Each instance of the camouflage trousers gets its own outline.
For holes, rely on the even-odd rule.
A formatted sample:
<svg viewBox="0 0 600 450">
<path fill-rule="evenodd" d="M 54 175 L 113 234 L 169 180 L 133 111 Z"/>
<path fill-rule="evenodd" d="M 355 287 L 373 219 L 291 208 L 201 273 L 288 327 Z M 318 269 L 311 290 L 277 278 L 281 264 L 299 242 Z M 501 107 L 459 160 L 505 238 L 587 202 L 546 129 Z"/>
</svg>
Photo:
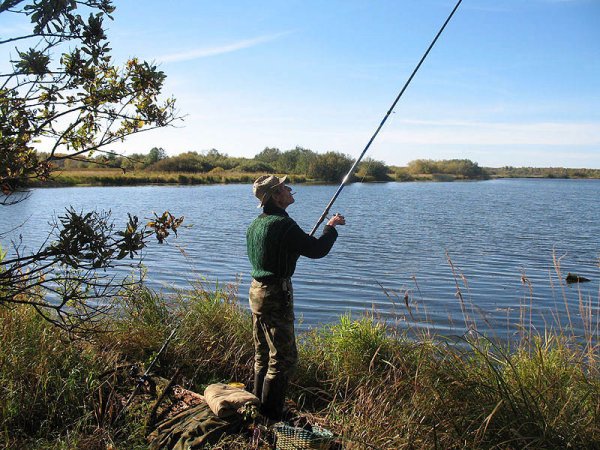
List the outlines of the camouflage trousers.
<svg viewBox="0 0 600 450">
<path fill-rule="evenodd" d="M 249 297 L 253 320 L 253 337 L 255 352 L 255 375 L 268 379 L 287 378 L 296 367 L 298 358 L 294 329 L 293 290 L 290 279 L 282 279 L 272 283 L 265 283 L 253 280 L 250 288 Z"/>
</svg>

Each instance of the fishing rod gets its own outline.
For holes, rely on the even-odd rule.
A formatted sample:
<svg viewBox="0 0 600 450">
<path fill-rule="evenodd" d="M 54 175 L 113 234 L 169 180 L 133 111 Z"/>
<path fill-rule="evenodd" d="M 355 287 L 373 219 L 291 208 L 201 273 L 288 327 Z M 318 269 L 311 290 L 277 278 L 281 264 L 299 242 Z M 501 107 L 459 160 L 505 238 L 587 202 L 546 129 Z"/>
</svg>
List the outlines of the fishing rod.
<svg viewBox="0 0 600 450">
<path fill-rule="evenodd" d="M 419 62 L 406 82 L 384 117 L 380 124 L 362 152 L 343 179 L 340 185 L 314 227 L 310 233 L 310 236 L 313 236 L 318 228 L 327 216 L 332 206 L 356 168 L 368 150 L 385 123 L 414 77 L 438 39 L 458 8 L 462 1 L 463 0 L 459 0 L 450 14 L 423 55 Z"/>
</svg>

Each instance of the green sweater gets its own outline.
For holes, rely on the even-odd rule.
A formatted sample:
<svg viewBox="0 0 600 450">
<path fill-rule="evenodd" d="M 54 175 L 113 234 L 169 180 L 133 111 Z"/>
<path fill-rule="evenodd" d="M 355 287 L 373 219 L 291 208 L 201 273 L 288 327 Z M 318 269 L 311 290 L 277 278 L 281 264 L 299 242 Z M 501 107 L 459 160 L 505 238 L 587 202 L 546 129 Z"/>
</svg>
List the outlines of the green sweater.
<svg viewBox="0 0 600 450">
<path fill-rule="evenodd" d="M 255 219 L 247 230 L 247 247 L 248 257 L 252 266 L 251 276 L 255 279 L 261 281 L 267 281 L 278 278 L 288 278 L 293 275 L 299 256 L 305 256 L 311 258 L 321 258 L 327 255 L 337 238 L 337 232 L 334 227 L 325 226 L 322 236 L 317 239 L 306 234 L 284 210 L 268 204 L 264 209 L 262 214 Z"/>
</svg>

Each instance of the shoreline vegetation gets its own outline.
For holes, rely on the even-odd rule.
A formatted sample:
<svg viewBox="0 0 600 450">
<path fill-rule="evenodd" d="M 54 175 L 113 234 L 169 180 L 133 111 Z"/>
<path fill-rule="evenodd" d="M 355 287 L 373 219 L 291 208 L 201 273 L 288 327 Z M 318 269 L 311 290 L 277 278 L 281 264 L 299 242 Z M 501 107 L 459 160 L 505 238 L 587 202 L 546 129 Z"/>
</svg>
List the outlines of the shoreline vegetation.
<svg viewBox="0 0 600 450">
<path fill-rule="evenodd" d="M 590 311 L 590 337 L 577 339 L 565 330 L 538 334 L 524 322 L 514 342 L 497 343 L 472 330 L 456 342 L 416 330 L 412 333 L 388 326 L 371 313 L 360 317 L 341 316 L 340 321 L 299 334 L 300 365 L 293 379 L 289 397 L 305 417 L 335 432 L 344 449 L 516 448 L 567 448 L 592 449 L 600 446 L 600 368 L 598 363 L 597 310 Z M 75 338 L 51 325 L 32 309 L 21 305 L 0 309 L 0 333 L 3 343 L 0 352 L 0 444 L 8 448 L 48 449 L 53 448 L 126 449 L 146 448 L 147 422 L 161 389 L 141 393 L 123 416 L 119 412 L 135 386 L 132 367 L 141 374 L 157 354 L 175 325 L 182 322 L 177 334 L 157 360 L 153 376 L 174 381 L 200 394 L 208 383 L 238 381 L 251 387 L 253 354 L 251 317 L 247 310 L 237 302 L 237 286 L 217 286 L 209 288 L 199 284 L 169 297 L 139 286 L 121 294 L 114 313 L 95 325 L 95 332 Z M 227 437 L 216 446 L 221 449 L 250 449 L 250 436 L 242 434 Z M 270 448 L 264 443 L 257 448 Z"/>
<path fill-rule="evenodd" d="M 374 310 L 359 316 L 342 315 L 338 321 L 298 333 L 300 364 L 291 381 L 289 397 L 303 417 L 334 432 L 340 449 L 434 449 L 600 448 L 600 299 L 580 292 L 578 304 L 569 306 L 565 296 L 565 311 L 551 311 L 555 318 L 566 314 L 569 323 L 539 331 L 532 325 L 531 310 L 525 301 L 516 313 L 520 319 L 507 339 L 492 339 L 476 326 L 475 305 L 465 304 L 459 288 L 457 294 L 464 317 L 463 335 L 453 338 L 436 335 L 412 312 L 410 298 L 398 299 L 398 305 L 406 305 L 405 315 L 399 310 L 396 322 L 382 321 Z M 213 382 L 242 382 L 250 389 L 253 376 L 252 324 L 247 307 L 240 303 L 236 285 L 210 286 L 200 281 L 172 295 L 153 291 L 143 284 L 123 283 L 117 296 L 106 304 L 112 308 L 73 333 L 55 326 L 32 306 L 41 299 L 41 290 L 19 292 L 16 302 L 0 306 L 0 447 L 39 449 L 148 449 L 147 437 L 169 380 L 198 394 Z M 233 159 L 214 151 L 168 157 L 155 148 L 139 167 L 114 167 L 110 165 L 133 163 L 129 159 L 109 161 L 97 160 L 104 168 L 72 167 L 73 160 L 56 160 L 64 184 L 145 184 L 250 183 L 263 172 L 289 173 L 294 183 L 331 182 L 344 176 L 352 160 L 334 152 L 322 155 L 298 148 L 289 152 L 272 151 L 276 157 L 270 162 L 247 160 L 227 165 Z M 423 176 L 426 180 L 485 179 L 496 175 L 468 160 L 416 160 L 403 169 L 412 177 Z M 367 160 L 356 173 L 358 181 L 390 181 L 407 180 L 382 162 Z M 242 433 L 225 437 L 215 448 L 236 450 L 273 448 L 265 440 L 251 448 L 252 435 Z M 133 396 L 140 376 L 155 360 L 151 380 L 163 380 Z M 520 169 L 504 168 L 504 175 L 524 176 Z M 531 169 L 534 176 L 556 176 L 541 169 Z M 177 332 L 164 351 L 160 349 L 177 326 Z M 598 171 L 582 170 L 578 176 L 594 177 Z M 240 169 L 242 162 L 255 164 L 251 169 Z M 582 327 L 572 327 L 572 320 L 582 321 Z M 574 329 L 583 329 L 583 336 L 575 335 Z M 122 412 L 130 397 L 135 400 Z M 558 280 L 564 279 L 557 265 Z"/>
<path fill-rule="evenodd" d="M 83 160 L 62 159 L 61 154 L 52 160 L 54 174 L 50 180 L 32 180 L 28 187 L 93 186 L 116 186 L 158 184 L 184 185 L 242 183 L 251 183 L 262 173 L 288 173 L 293 183 L 338 183 L 352 166 L 353 159 L 347 155 L 335 152 L 320 154 L 297 146 L 294 150 L 281 151 L 275 148 L 267 148 L 252 158 L 231 157 L 214 149 L 206 152 L 189 152 L 169 157 L 162 148 L 152 148 L 148 154 L 135 154 L 128 156 L 118 156 L 114 154 L 104 154 Z M 548 168 L 520 167 L 484 168 L 469 159 L 431 160 L 420 159 L 412 161 L 405 167 L 389 166 L 382 161 L 366 158 L 358 167 L 351 180 L 355 182 L 382 182 L 482 180 L 500 178 L 549 178 L 600 179 L 600 169 Z M 40 152 L 40 160 L 48 156 Z"/>
</svg>

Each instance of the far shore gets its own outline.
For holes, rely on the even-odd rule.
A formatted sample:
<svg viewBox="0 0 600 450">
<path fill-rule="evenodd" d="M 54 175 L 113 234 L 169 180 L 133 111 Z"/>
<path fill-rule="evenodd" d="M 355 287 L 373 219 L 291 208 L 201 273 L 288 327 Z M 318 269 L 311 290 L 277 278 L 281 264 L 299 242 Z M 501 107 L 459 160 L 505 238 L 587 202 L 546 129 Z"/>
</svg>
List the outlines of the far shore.
<svg viewBox="0 0 600 450">
<path fill-rule="evenodd" d="M 176 172 L 124 171 L 120 169 L 80 169 L 76 170 L 57 171 L 50 180 L 31 183 L 28 187 L 37 187 L 116 186 L 169 185 L 203 185 L 226 184 L 251 184 L 261 173 L 236 172 L 221 170 L 214 170 L 206 173 Z M 487 177 L 470 178 L 458 175 L 448 174 L 416 174 L 397 176 L 391 172 L 387 180 L 377 180 L 367 177 L 355 177 L 354 182 L 442 182 L 465 181 L 480 181 L 490 179 L 506 179 L 513 178 L 536 179 L 600 179 L 600 171 L 594 171 L 583 176 L 562 175 L 550 173 L 540 174 L 533 173 L 529 174 L 524 173 L 517 176 L 502 174 L 498 173 L 499 169 L 488 169 L 491 174 Z M 290 174 L 289 178 L 293 184 L 338 184 L 309 178 L 303 175 Z"/>
</svg>

